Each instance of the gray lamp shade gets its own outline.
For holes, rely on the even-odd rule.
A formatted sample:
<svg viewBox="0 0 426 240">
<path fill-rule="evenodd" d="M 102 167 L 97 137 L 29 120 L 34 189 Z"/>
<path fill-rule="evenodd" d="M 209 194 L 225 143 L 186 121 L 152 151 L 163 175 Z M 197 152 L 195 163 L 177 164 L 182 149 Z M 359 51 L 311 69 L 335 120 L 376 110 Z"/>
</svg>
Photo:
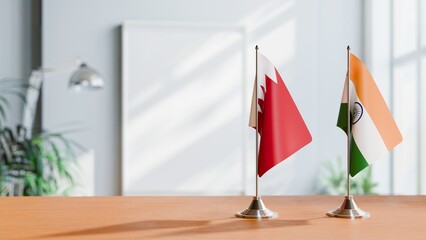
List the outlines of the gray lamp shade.
<svg viewBox="0 0 426 240">
<path fill-rule="evenodd" d="M 98 72 L 88 66 L 84 63 L 79 66 L 79 67 L 72 75 L 70 79 L 69 86 L 70 88 L 77 89 L 99 89 L 103 87 L 104 85 L 104 81 L 103 79 Z"/>
</svg>

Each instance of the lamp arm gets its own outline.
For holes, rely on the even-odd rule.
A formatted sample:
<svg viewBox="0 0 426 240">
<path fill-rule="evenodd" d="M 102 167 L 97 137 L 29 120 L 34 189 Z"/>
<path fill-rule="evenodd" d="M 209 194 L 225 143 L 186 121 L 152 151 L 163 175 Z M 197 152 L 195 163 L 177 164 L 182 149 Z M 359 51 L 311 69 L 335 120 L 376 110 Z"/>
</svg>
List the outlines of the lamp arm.
<svg viewBox="0 0 426 240">
<path fill-rule="evenodd" d="M 24 106 L 23 113 L 22 124 L 27 130 L 27 136 L 31 136 L 34 124 L 34 119 L 37 111 L 37 107 L 39 99 L 41 86 L 46 76 L 49 75 L 61 73 L 67 71 L 69 71 L 82 64 L 81 58 L 77 58 L 74 65 L 70 65 L 70 64 L 58 67 L 52 68 L 54 67 L 40 67 L 32 71 L 29 79 L 29 83 L 31 87 L 27 90 L 26 97 L 26 102 Z"/>
<path fill-rule="evenodd" d="M 32 71 L 29 81 L 30 85 L 34 87 L 27 90 L 26 101 L 26 105 L 24 106 L 23 115 L 22 125 L 27 129 L 28 136 L 31 136 L 35 117 L 37 110 L 37 103 L 39 99 L 40 91 L 43 82 L 47 75 L 55 74 L 63 72 L 67 70 L 71 70 L 76 67 L 78 68 L 71 76 L 70 82 L 69 86 L 75 89 L 78 89 L 82 87 L 94 89 L 101 89 L 104 85 L 104 81 L 101 75 L 96 71 L 85 64 L 78 58 L 74 66 L 69 66 L 71 65 L 55 68 L 41 67 Z"/>
<path fill-rule="evenodd" d="M 51 74 L 56 74 L 75 69 L 75 68 L 80 66 L 84 62 L 79 58 L 78 58 L 74 61 L 76 62 L 72 65 L 70 64 L 64 65 L 57 67 L 46 67 L 42 66 L 32 71 L 32 73 L 34 72 L 38 72 L 44 75 Z"/>
</svg>

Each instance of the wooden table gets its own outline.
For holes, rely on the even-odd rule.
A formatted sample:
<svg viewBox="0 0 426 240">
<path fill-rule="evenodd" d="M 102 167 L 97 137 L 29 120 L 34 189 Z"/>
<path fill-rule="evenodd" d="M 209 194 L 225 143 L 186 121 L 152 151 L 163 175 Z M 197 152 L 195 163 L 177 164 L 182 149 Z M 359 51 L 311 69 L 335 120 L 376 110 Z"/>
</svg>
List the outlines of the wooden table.
<svg viewBox="0 0 426 240">
<path fill-rule="evenodd" d="M 271 220 L 251 220 L 235 218 L 234 213 L 247 207 L 252 197 L 22 197 L 0 197 L 0 239 L 7 239 L 168 239 L 297 239 L 383 239 L 426 239 L 426 196 L 356 196 L 356 201 L 361 208 L 370 212 L 372 216 L 368 219 L 354 220 L 331 218 L 324 216 L 327 211 L 339 206 L 343 198 L 338 196 L 292 196 L 288 197 L 263 197 L 265 204 L 271 209 L 279 212 L 279 217 Z"/>
</svg>

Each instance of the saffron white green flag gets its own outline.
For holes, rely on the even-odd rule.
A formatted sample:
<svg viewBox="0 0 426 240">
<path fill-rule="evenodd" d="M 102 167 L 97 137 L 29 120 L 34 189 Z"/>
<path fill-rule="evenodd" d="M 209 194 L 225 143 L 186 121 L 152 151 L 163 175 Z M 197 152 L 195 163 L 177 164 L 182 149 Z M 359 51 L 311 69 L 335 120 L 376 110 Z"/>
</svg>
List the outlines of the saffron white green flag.
<svg viewBox="0 0 426 240">
<path fill-rule="evenodd" d="M 377 86 L 368 70 L 359 58 L 351 53 L 350 58 L 349 94 L 350 98 L 351 124 L 352 135 L 350 153 L 350 175 L 354 176 L 383 155 L 387 153 L 402 141 L 402 136 Z M 347 85 L 348 77 L 347 75 L 338 118 L 337 126 L 346 132 L 347 130 L 347 109 L 348 105 L 347 96 Z"/>
</svg>

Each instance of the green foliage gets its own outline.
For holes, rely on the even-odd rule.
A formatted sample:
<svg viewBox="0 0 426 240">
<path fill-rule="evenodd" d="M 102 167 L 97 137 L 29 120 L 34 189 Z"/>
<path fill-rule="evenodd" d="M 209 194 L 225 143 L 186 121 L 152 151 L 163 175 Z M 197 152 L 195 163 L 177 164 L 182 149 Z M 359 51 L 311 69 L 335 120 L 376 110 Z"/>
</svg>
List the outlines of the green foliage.
<svg viewBox="0 0 426 240">
<path fill-rule="evenodd" d="M 20 195 L 29 196 L 52 195 L 64 195 L 67 190 L 75 184 L 75 175 L 72 169 L 76 166 L 74 148 L 79 146 L 71 140 L 65 137 L 60 133 L 54 133 L 45 131 L 38 134 L 31 138 L 26 138 L 22 127 L 18 126 L 15 134 L 10 128 L 5 128 L 0 131 L 0 168 L 1 195 Z"/>
<path fill-rule="evenodd" d="M 335 162 L 329 161 L 324 163 L 325 174 L 320 177 L 321 187 L 320 193 L 323 194 L 342 195 L 346 194 L 347 180 L 347 172 L 346 165 L 339 156 Z M 351 179 L 351 194 L 357 195 L 361 195 L 376 194 L 375 189 L 378 184 L 372 181 L 372 174 L 371 167 L 369 167 Z"/>
</svg>

